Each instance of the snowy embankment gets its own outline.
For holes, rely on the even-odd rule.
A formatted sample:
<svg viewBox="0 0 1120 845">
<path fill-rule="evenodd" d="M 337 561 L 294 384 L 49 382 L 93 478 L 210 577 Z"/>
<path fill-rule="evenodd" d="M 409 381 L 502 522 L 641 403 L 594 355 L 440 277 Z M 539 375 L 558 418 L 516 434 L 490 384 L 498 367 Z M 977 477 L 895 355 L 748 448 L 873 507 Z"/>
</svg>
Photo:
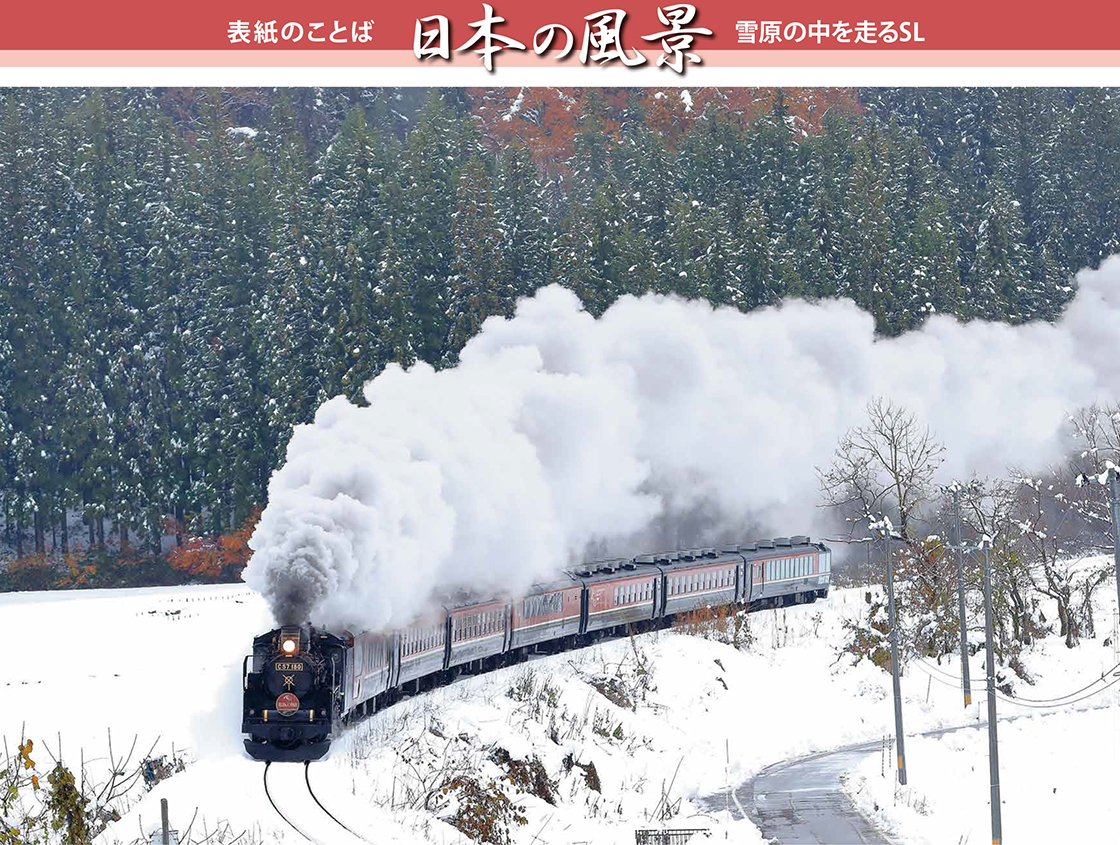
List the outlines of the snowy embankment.
<svg viewBox="0 0 1120 845">
<path fill-rule="evenodd" d="M 635 828 L 667 826 L 707 828 L 738 843 L 762 841 L 751 823 L 702 814 L 692 800 L 745 780 L 765 765 L 792 756 L 883 736 L 893 729 L 889 676 L 866 661 L 854 667 L 836 659 L 843 619 L 864 613 L 863 590 L 835 590 L 826 602 L 749 616 L 753 645 L 744 650 L 673 632 L 656 633 L 530 661 L 406 700 L 348 731 L 309 773 L 314 790 L 326 807 L 362 837 L 381 842 L 464 842 L 464 837 L 448 823 L 462 802 L 438 788 L 462 775 L 502 783 L 526 822 L 510 825 L 514 843 L 633 843 Z M 107 729 L 111 729 L 116 754 L 135 737 L 142 754 L 159 736 L 156 755 L 184 748 L 191 761 L 185 771 L 119 802 L 123 818 L 98 838 L 99 845 L 133 842 L 159 820 L 159 798 L 169 798 L 173 825 L 184 831 L 193 816 L 192 836 L 218 828 L 250 833 L 242 842 L 304 842 L 270 807 L 262 786 L 262 767 L 240 752 L 240 664 L 253 635 L 270 627 L 262 600 L 241 586 L 0 596 L 0 610 L 11 629 L 25 632 L 26 646 L 11 652 L 0 668 L 0 729 L 11 747 L 21 731 L 54 749 L 60 732 L 66 762 L 77 770 L 81 750 L 93 771 L 107 752 Z M 1102 648 L 1101 637 L 1069 652 L 1055 638 L 1026 659 L 1039 685 L 1017 685 L 1016 693 L 1038 699 L 1067 692 L 1080 680 L 1111 665 L 1112 648 Z M 977 707 L 964 711 L 952 681 L 912 666 L 903 679 L 907 733 L 977 721 Z M 269 776 L 274 796 L 311 835 L 330 843 L 357 841 L 309 801 L 300 768 L 274 766 Z M 986 745 L 981 734 L 967 730 L 944 742 L 972 743 L 979 757 L 943 755 L 960 769 L 923 764 L 924 742 L 912 739 L 911 784 L 922 785 L 935 778 L 956 784 L 975 766 L 985 786 Z M 1088 813 L 1096 806 L 1078 794 L 1071 766 L 1053 772 L 1062 813 Z M 956 812 L 985 815 L 987 789 L 980 788 Z M 1112 747 L 1085 737 L 1077 744 L 1104 760 Z M 1006 728 L 1009 739 L 1043 725 L 1044 719 Z M 1036 751 L 1052 744 L 1045 731 L 1034 744 Z M 909 831 L 909 819 L 891 822 Z"/>
<path fill-rule="evenodd" d="M 1115 804 L 1114 764 L 1120 752 L 1120 705 L 1112 691 L 1097 698 L 1107 706 L 1087 712 L 1059 712 L 1002 720 L 998 725 L 1003 839 L 1010 843 L 1099 843 L 1115 841 L 1115 820 L 1109 808 Z M 900 843 L 987 843 L 991 830 L 987 724 L 938 737 L 915 737 L 907 741 L 908 787 L 897 787 L 889 770 L 884 778 L 878 754 L 870 757 L 846 779 L 846 788 L 860 810 Z"/>
<path fill-rule="evenodd" d="M 1036 683 L 1030 686 L 1002 667 L 1001 674 L 1014 683 L 1010 694 L 997 692 L 998 743 L 1003 839 L 1011 843 L 1116 842 L 1109 808 L 1114 802 L 1111 771 L 1120 754 L 1120 657 L 1113 642 L 1116 594 L 1110 581 L 1096 593 L 1095 637 L 1070 650 L 1056 634 L 1030 645 L 1021 661 Z M 990 782 L 984 649 L 970 659 L 972 703 L 967 712 L 969 728 L 933 737 L 912 736 L 922 727 L 907 720 L 907 787 L 897 785 L 888 759 L 884 767 L 879 755 L 870 756 L 845 780 L 845 788 L 860 810 L 900 843 L 972 843 L 988 841 L 991 835 Z M 959 659 L 954 657 L 913 662 L 908 667 L 904 685 L 929 694 L 946 712 L 957 711 L 960 724 L 964 724 Z M 1057 618 L 1051 607 L 1043 607 L 1050 619 Z"/>
</svg>

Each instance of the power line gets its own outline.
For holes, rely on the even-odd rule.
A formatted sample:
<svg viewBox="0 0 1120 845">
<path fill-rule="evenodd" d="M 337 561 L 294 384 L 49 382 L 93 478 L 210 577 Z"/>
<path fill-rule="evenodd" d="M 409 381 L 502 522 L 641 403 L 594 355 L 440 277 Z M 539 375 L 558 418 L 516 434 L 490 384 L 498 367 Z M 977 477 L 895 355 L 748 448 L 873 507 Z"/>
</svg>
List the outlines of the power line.
<svg viewBox="0 0 1120 845">
<path fill-rule="evenodd" d="M 1095 685 L 1104 681 L 1106 677 L 1120 668 L 1120 662 L 1109 669 L 1100 677 L 1095 679 L 1084 686 L 1070 693 L 1053 698 L 1036 699 L 1014 696 L 1014 700 L 1040 704 L 1058 702 L 1077 695 Z M 960 681 L 961 677 L 936 666 L 920 661 L 925 668 L 931 669 L 956 681 Z"/>
<path fill-rule="evenodd" d="M 997 692 L 994 696 L 999 700 L 1009 704 L 1030 709 L 1055 709 L 1075 704 L 1093 697 L 1106 691 L 1113 686 L 1120 683 L 1120 675 L 1111 681 L 1105 686 L 1083 696 L 1066 701 L 1054 700 L 1058 703 L 1029 703 L 1031 699 L 1020 699 L 1007 696 Z M 929 672 L 926 664 L 920 661 L 916 664 L 933 680 L 948 687 L 957 689 L 957 683 L 951 683 Z"/>
</svg>

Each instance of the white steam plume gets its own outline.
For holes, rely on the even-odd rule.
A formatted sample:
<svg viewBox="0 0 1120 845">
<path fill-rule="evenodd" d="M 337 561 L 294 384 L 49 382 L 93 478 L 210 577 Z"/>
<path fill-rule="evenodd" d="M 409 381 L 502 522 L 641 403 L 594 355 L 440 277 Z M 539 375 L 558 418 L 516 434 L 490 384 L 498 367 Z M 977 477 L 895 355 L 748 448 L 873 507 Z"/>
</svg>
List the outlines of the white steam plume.
<svg viewBox="0 0 1120 845">
<path fill-rule="evenodd" d="M 401 624 L 423 609 L 433 595 L 461 588 L 515 591 L 567 564 L 593 541 L 633 537 L 661 518 L 703 510 L 724 526 L 763 521 L 786 534 L 814 524 L 819 495 L 814 467 L 827 465 L 840 434 L 864 420 L 867 400 L 886 395 L 916 413 L 947 447 L 945 477 L 1002 472 L 1008 464 L 1040 465 L 1060 455 L 1060 431 L 1067 413 L 1094 400 L 1115 401 L 1120 391 L 1120 266 L 1120 256 L 1079 275 L 1079 293 L 1058 322 L 1013 326 L 933 317 L 921 329 L 894 339 L 875 338 L 872 318 L 849 301 L 795 302 L 749 314 L 655 295 L 618 300 L 598 321 L 583 311 L 573 293 L 554 285 L 519 303 L 514 319 L 491 318 L 463 350 L 459 366 L 439 373 L 420 363 L 407 372 L 393 365 L 364 388 L 370 407 L 356 407 L 340 396 L 323 404 L 312 423 L 295 429 L 285 463 L 270 480 L 269 502 L 250 544 L 254 551 L 244 579 L 266 596 L 280 622 L 312 620 L 331 627 L 378 628 Z"/>
</svg>

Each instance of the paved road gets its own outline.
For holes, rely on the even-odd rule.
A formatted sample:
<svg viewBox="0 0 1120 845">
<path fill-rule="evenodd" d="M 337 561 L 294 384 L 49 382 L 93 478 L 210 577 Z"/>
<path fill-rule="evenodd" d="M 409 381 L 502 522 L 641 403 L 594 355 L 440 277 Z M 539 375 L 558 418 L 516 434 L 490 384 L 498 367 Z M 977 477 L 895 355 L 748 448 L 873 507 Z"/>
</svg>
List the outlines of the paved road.
<svg viewBox="0 0 1120 845">
<path fill-rule="evenodd" d="M 735 788 L 732 809 L 734 818 L 742 818 L 744 813 L 756 824 L 765 838 L 786 845 L 891 845 L 891 841 L 857 810 L 840 784 L 840 776 L 858 767 L 864 756 L 880 754 L 880 742 L 872 741 L 777 763 L 763 769 L 753 778 Z M 963 730 L 986 729 L 987 721 L 927 730 L 916 736 L 937 737 Z M 719 793 L 699 800 L 699 804 L 710 812 L 724 811 L 726 795 Z M 1031 712 L 999 717 L 999 723 L 1034 717 Z M 1110 703 L 1077 708 L 1081 712 L 1114 706 Z"/>
<path fill-rule="evenodd" d="M 890 845 L 889 840 L 858 812 L 840 785 L 840 775 L 857 767 L 863 757 L 880 753 L 880 743 L 875 741 L 774 764 L 762 770 L 754 778 L 735 788 L 733 814 L 741 819 L 740 809 L 745 811 L 766 839 L 775 839 L 783 845 Z M 723 811 L 726 801 L 723 793 L 702 799 L 701 804 L 710 811 Z"/>
</svg>

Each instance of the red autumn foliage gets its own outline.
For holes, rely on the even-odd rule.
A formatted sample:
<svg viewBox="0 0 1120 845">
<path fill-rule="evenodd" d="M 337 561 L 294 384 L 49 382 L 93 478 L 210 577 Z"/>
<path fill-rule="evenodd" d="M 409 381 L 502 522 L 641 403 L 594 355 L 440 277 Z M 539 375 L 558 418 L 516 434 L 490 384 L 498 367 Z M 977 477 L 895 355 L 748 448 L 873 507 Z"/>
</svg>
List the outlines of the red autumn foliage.
<svg viewBox="0 0 1120 845">
<path fill-rule="evenodd" d="M 496 149 L 518 142 L 529 148 L 537 164 L 547 170 L 561 169 L 574 152 L 573 137 L 592 119 L 609 135 L 616 138 L 627 109 L 638 106 L 645 112 L 646 124 L 674 150 L 685 133 L 697 120 L 721 115 L 743 127 L 771 112 L 780 92 L 786 113 L 793 118 L 796 136 L 818 134 L 824 114 L 831 110 L 849 114 L 860 112 L 857 90 L 852 88 L 731 88 L 707 87 L 684 89 L 676 87 L 631 89 L 625 88 L 523 88 L 473 88 L 467 90 L 483 133 Z"/>
<path fill-rule="evenodd" d="M 170 551 L 168 561 L 173 568 L 206 578 L 219 579 L 226 568 L 245 566 L 251 554 L 248 542 L 261 515 L 261 509 L 258 505 L 238 529 L 220 536 L 215 540 L 209 537 L 192 537 L 183 546 Z"/>
</svg>

